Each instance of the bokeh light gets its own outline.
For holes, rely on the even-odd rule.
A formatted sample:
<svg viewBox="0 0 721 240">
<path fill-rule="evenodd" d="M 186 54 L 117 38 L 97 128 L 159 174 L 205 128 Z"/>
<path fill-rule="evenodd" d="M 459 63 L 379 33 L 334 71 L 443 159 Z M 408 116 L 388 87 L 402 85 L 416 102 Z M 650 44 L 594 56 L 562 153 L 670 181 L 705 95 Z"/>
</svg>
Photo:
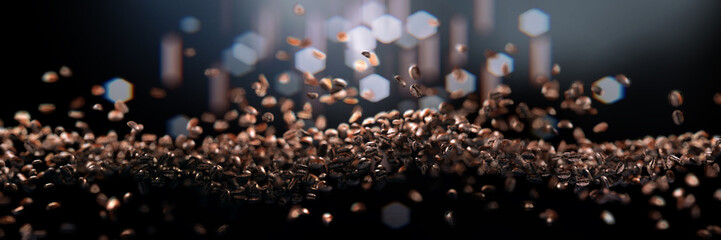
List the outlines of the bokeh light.
<svg viewBox="0 0 721 240">
<path fill-rule="evenodd" d="M 494 75 L 498 77 L 502 77 L 510 73 L 514 70 L 513 64 L 514 62 L 512 58 L 504 53 L 498 53 L 491 57 L 487 59 L 487 71 Z"/>
<path fill-rule="evenodd" d="M 242 43 L 237 43 L 233 44 L 232 49 L 233 56 L 242 62 L 248 65 L 254 65 L 257 63 L 258 55 L 256 51 Z"/>
<path fill-rule="evenodd" d="M 476 91 L 476 76 L 469 72 L 464 69 L 457 69 L 446 75 L 445 81 L 446 91 L 452 93 L 458 90 L 462 90 L 463 92 L 461 96 L 464 96 L 468 94 Z"/>
<path fill-rule="evenodd" d="M 403 227 L 407 225 L 410 221 L 410 211 L 408 207 L 399 202 L 393 202 L 383 207 L 382 212 L 382 222 L 390 228 L 394 229 L 398 229 Z"/>
<path fill-rule="evenodd" d="M 437 27 L 438 20 L 436 17 L 425 11 L 419 11 L 407 17 L 406 28 L 408 33 L 417 38 L 422 40 L 427 38 L 437 33 Z"/>
<path fill-rule="evenodd" d="M 400 38 L 402 34 L 403 30 L 402 26 L 402 22 L 396 18 L 390 15 L 384 15 L 372 21 L 372 32 L 375 38 L 379 41 L 383 43 L 388 44 Z"/>
<path fill-rule="evenodd" d="M 353 29 L 348 33 L 349 39 L 347 43 L 349 48 L 354 50 L 358 52 L 365 51 L 374 50 L 377 45 L 376 40 L 373 36 L 372 31 L 368 28 L 364 26 L 360 26 Z"/>
<path fill-rule="evenodd" d="M 122 102 L 126 102 L 132 100 L 134 96 L 134 88 L 133 84 L 126 80 L 122 78 L 113 78 L 105 83 L 105 88 L 106 90 L 105 94 L 105 98 L 109 101 L 114 103 L 118 101 Z"/>
<path fill-rule="evenodd" d="M 276 76 L 275 81 L 273 85 L 276 92 L 280 93 L 286 96 L 291 96 L 299 92 L 302 86 L 302 81 L 300 76 L 296 72 L 290 71 L 286 71 L 281 73 Z"/>
<path fill-rule="evenodd" d="M 369 26 L 371 26 L 373 21 L 385 13 L 385 8 L 381 3 L 374 1 L 369 1 L 364 3 L 361 7 L 361 16 L 363 24 L 365 24 Z"/>
<path fill-rule="evenodd" d="M 326 32 L 328 40 L 335 42 L 339 42 L 337 35 L 340 32 L 345 32 L 350 30 L 350 26 L 351 26 L 350 22 L 348 21 L 344 18 L 340 16 L 333 16 L 325 21 L 326 28 Z"/>
<path fill-rule="evenodd" d="M 372 102 L 377 102 L 382 100 L 388 97 L 390 93 L 390 81 L 377 74 L 372 74 L 360 80 L 359 87 L 360 95 L 365 99 Z"/>
<path fill-rule="evenodd" d="M 352 69 L 356 69 L 355 65 L 357 61 L 361 61 L 365 62 L 367 66 L 370 66 L 370 62 L 369 62 L 368 58 L 364 57 L 361 53 L 351 49 L 345 49 L 344 54 L 344 62 L 346 66 Z"/>
<path fill-rule="evenodd" d="M 247 64 L 242 61 L 234 56 L 234 52 L 232 48 L 228 48 L 221 53 L 222 66 L 224 70 L 230 73 L 234 76 L 239 77 L 244 75 L 248 73 L 255 68 L 251 65 Z"/>
<path fill-rule="evenodd" d="M 269 49 L 267 40 L 263 37 L 257 33 L 253 31 L 247 31 L 234 39 L 234 42 L 242 44 L 250 48 L 256 52 L 257 59 L 260 60 L 268 56 Z"/>
<path fill-rule="evenodd" d="M 418 40 L 407 32 L 403 30 L 401 37 L 397 40 L 394 43 L 404 49 L 411 49 L 417 46 L 418 42 Z"/>
<path fill-rule="evenodd" d="M 316 73 L 321 71 L 325 69 L 326 65 L 326 58 L 324 57 L 325 53 L 321 52 L 321 51 L 313 47 L 307 47 L 295 53 L 295 66 L 299 71 L 304 72 Z M 322 54 L 323 57 L 319 57 L 319 54 Z"/>
<path fill-rule="evenodd" d="M 625 94 L 625 89 L 623 85 L 617 81 L 614 77 L 610 76 L 606 76 L 596 81 L 592 84 L 592 87 L 602 89 L 599 93 L 593 91 L 593 98 L 603 103 L 607 104 L 611 104 L 616 102 L 624 98 Z"/>
<path fill-rule="evenodd" d="M 187 17 L 183 17 L 180 21 L 180 29 L 184 32 L 188 34 L 190 34 L 197 33 L 200 29 L 201 28 L 201 24 L 200 20 L 193 16 L 185 16 Z"/>
<path fill-rule="evenodd" d="M 549 30 L 550 26 L 550 19 L 549 15 L 542 11 L 538 9 L 534 8 L 529 10 L 525 12 L 519 16 L 519 30 L 525 34 L 530 37 L 535 37 L 545 33 Z"/>
<path fill-rule="evenodd" d="M 176 137 L 180 135 L 188 135 L 187 126 L 190 117 L 180 114 L 174 116 L 167 120 L 166 125 L 166 130 L 167 134 L 173 137 Z"/>
</svg>

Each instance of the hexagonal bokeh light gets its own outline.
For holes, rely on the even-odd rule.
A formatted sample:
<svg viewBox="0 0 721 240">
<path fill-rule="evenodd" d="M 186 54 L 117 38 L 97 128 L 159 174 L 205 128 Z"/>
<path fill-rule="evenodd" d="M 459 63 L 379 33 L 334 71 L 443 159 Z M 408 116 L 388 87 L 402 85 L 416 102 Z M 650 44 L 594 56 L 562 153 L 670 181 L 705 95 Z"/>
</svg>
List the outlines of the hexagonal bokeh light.
<svg viewBox="0 0 721 240">
<path fill-rule="evenodd" d="M 366 27 L 360 26 L 353 29 L 348 33 L 349 39 L 347 43 L 348 47 L 359 52 L 363 51 L 367 51 L 374 50 L 377 45 L 376 40 L 373 36 L 372 31 Z"/>
<path fill-rule="evenodd" d="M 224 50 L 221 54 L 221 58 L 222 66 L 224 70 L 229 72 L 234 76 L 239 77 L 244 75 L 248 73 L 254 69 L 254 67 L 245 63 L 239 59 L 234 56 L 234 52 L 232 48 L 229 48 Z"/>
<path fill-rule="evenodd" d="M 419 11 L 407 17 L 406 28 L 408 33 L 417 38 L 422 40 L 436 34 L 439 20 L 436 17 L 425 11 Z"/>
<path fill-rule="evenodd" d="M 410 211 L 408 207 L 399 202 L 393 202 L 383 207 L 382 212 L 382 222 L 387 226 L 393 229 L 398 229 L 403 227 L 407 225 L 410 221 Z"/>
<path fill-rule="evenodd" d="M 327 38 L 331 41 L 335 42 L 339 42 L 337 35 L 340 32 L 344 32 L 349 30 L 350 28 L 350 22 L 348 21 L 344 18 L 340 16 L 335 16 L 330 18 L 325 21 Z"/>
<path fill-rule="evenodd" d="M 548 14 L 538 9 L 534 8 L 527 11 L 523 13 L 519 16 L 519 30 L 525 34 L 530 37 L 535 37 L 543 34 L 549 30 L 550 26 L 550 18 Z"/>
<path fill-rule="evenodd" d="M 398 19 L 390 15 L 384 15 L 372 21 L 372 32 L 375 38 L 379 41 L 387 44 L 392 42 L 400 38 L 403 30 L 402 26 L 402 22 Z"/>
<path fill-rule="evenodd" d="M 276 91 L 286 96 L 290 96 L 295 94 L 300 91 L 302 87 L 302 83 L 301 78 L 298 74 L 292 71 L 286 71 L 281 73 L 276 76 L 275 81 L 273 85 L 275 90 Z"/>
<path fill-rule="evenodd" d="M 384 99 L 388 97 L 390 93 L 390 81 L 377 74 L 372 74 L 360 80 L 359 87 L 360 95 L 365 99 L 372 102 L 377 102 Z"/>
<path fill-rule="evenodd" d="M 188 135 L 187 126 L 190 117 L 180 114 L 174 116 L 167 120 L 166 125 L 166 133 L 173 137 L 176 137 L 180 135 Z"/>
<path fill-rule="evenodd" d="M 374 1 L 368 1 L 361 6 L 361 18 L 363 23 L 370 26 L 375 19 L 376 19 L 385 13 L 385 7 L 381 3 Z"/>
<path fill-rule="evenodd" d="M 405 31 L 404 31 L 399 39 L 395 41 L 395 44 L 399 46 L 404 49 L 411 49 L 417 46 L 418 42 L 418 39 L 417 39 Z"/>
<path fill-rule="evenodd" d="M 110 80 L 105 83 L 105 90 L 106 88 L 105 97 L 108 101 L 113 102 L 113 103 L 117 101 L 126 102 L 132 100 L 134 96 L 134 88 L 133 84 L 126 80 L 122 78 L 117 77 Z"/>
<path fill-rule="evenodd" d="M 502 77 L 512 72 L 514 68 L 513 65 L 513 59 L 509 56 L 504 53 L 498 53 L 493 56 L 487 59 L 487 71 L 494 75 L 498 77 Z"/>
<path fill-rule="evenodd" d="M 233 57 L 237 58 L 239 60 L 248 65 L 254 65 L 257 63 L 257 59 L 258 55 L 256 51 L 242 43 L 236 43 L 234 44 L 233 44 L 231 50 L 232 48 Z"/>
<path fill-rule="evenodd" d="M 624 98 L 625 94 L 625 89 L 623 85 L 617 81 L 614 77 L 610 76 L 606 76 L 596 81 L 591 85 L 594 87 L 598 87 L 602 89 L 601 94 L 593 93 L 593 98 L 603 103 L 607 104 L 611 104 L 616 102 Z"/>
<path fill-rule="evenodd" d="M 317 73 L 325 69 L 326 65 L 326 61 L 325 54 L 319 50 L 313 47 L 307 47 L 295 53 L 295 68 L 302 72 Z"/>
<path fill-rule="evenodd" d="M 344 54 L 344 62 L 346 66 L 352 69 L 355 69 L 355 65 L 356 61 L 360 60 L 366 62 L 367 66 L 371 66 L 370 62 L 369 62 L 368 58 L 364 57 L 361 53 L 356 51 L 352 49 L 345 49 Z"/>
<path fill-rule="evenodd" d="M 457 69 L 446 75 L 445 82 L 446 91 L 450 93 L 454 92 L 458 90 L 463 90 L 462 96 L 464 96 L 475 91 L 476 91 L 476 76 L 469 72 L 464 69 Z"/>
<path fill-rule="evenodd" d="M 431 96 L 425 96 L 419 99 L 419 109 L 429 108 L 437 111 L 438 110 L 438 106 L 445 101 L 440 96 L 435 95 Z"/>
<path fill-rule="evenodd" d="M 253 31 L 247 31 L 234 39 L 234 43 L 240 43 L 250 48 L 255 51 L 258 59 L 259 60 L 263 58 L 268 55 L 267 52 L 269 51 L 267 42 L 264 37 Z"/>
</svg>

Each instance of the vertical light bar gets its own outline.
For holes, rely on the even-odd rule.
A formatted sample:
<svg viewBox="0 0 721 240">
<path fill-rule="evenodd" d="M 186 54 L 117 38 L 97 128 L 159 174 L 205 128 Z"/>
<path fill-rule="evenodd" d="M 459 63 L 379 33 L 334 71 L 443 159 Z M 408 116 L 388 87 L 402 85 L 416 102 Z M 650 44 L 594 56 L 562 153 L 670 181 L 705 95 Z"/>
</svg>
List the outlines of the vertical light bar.
<svg viewBox="0 0 721 240">
<path fill-rule="evenodd" d="M 228 109 L 229 105 L 229 101 L 227 95 L 229 87 L 229 74 L 225 71 L 220 68 L 215 68 L 219 70 L 215 74 L 209 75 L 209 109 L 216 114 L 222 114 Z"/>
<path fill-rule="evenodd" d="M 477 32 L 483 35 L 487 35 L 494 30 L 495 20 L 494 22 L 495 14 L 495 0 L 474 0 L 474 25 Z"/>
<path fill-rule="evenodd" d="M 494 75 L 489 72 L 488 71 L 486 66 L 487 64 L 485 60 L 481 65 L 482 67 L 481 66 L 480 79 L 479 77 L 480 83 L 477 85 L 480 86 L 480 97 L 481 101 L 485 100 L 488 96 L 488 93 L 493 89 L 499 85 L 501 81 L 501 78 Z"/>
<path fill-rule="evenodd" d="M 449 57 L 450 68 L 462 67 L 466 64 L 468 55 L 467 53 L 462 53 L 457 50 L 457 45 L 462 44 L 460 45 L 468 46 L 468 25 L 467 21 L 465 17 L 460 15 L 455 15 L 451 20 L 450 28 Z"/>
<path fill-rule="evenodd" d="M 435 83 L 439 80 L 440 64 L 440 38 L 438 33 L 426 39 L 421 40 L 419 44 L 418 55 L 418 66 L 420 67 L 422 80 L 424 84 L 431 84 Z"/>
<path fill-rule="evenodd" d="M 174 89 L 182 85 L 182 55 L 183 51 L 182 46 L 182 40 L 179 35 L 172 33 L 168 33 L 163 36 L 161 40 L 161 80 L 164 87 L 170 89 Z"/>
<path fill-rule="evenodd" d="M 533 86 L 541 86 L 546 81 L 550 80 L 550 75 L 552 66 L 551 51 L 551 40 L 549 34 L 543 34 L 541 36 L 530 38 L 529 58 L 529 65 L 530 81 Z"/>
<path fill-rule="evenodd" d="M 258 53 L 258 59 L 265 59 L 273 54 L 270 49 L 276 49 L 277 39 L 279 29 L 278 26 L 278 20 L 277 16 L 272 7 L 268 4 L 261 4 L 260 10 L 257 19 L 258 23 L 254 24 L 257 27 L 256 32 L 266 41 L 264 44 L 264 49 L 255 49 Z"/>
<path fill-rule="evenodd" d="M 389 7 L 388 5 L 389 14 L 399 19 L 405 20 L 406 18 L 410 13 L 410 4 L 411 6 L 410 0 L 390 0 L 388 3 Z"/>
<path fill-rule="evenodd" d="M 323 16 L 318 13 L 314 14 L 306 15 L 307 19 L 306 29 L 305 36 L 311 40 L 312 46 L 323 52 L 326 52 L 327 39 L 324 30 L 323 26 L 324 22 Z"/>
</svg>

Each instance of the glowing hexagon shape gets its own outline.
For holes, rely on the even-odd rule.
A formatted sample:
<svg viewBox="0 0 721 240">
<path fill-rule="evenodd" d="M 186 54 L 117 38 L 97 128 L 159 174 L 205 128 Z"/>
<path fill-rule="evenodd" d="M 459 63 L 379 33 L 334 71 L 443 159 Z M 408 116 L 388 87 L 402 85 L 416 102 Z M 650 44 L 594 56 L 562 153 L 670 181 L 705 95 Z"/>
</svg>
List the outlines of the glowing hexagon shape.
<svg viewBox="0 0 721 240">
<path fill-rule="evenodd" d="M 382 222 L 387 226 L 393 229 L 398 229 L 403 227 L 407 225 L 410 221 L 410 212 L 409 208 L 402 204 L 398 202 L 393 202 L 383 207 L 382 212 Z"/>
<path fill-rule="evenodd" d="M 361 19 L 363 23 L 370 26 L 375 19 L 376 19 L 385 13 L 385 8 L 381 3 L 374 1 L 370 1 L 365 3 L 361 6 Z"/>
<path fill-rule="evenodd" d="M 463 92 L 462 96 L 464 96 L 475 91 L 476 91 L 476 76 L 469 72 L 464 69 L 457 69 L 446 75 L 445 81 L 446 91 L 452 93 L 458 90 L 462 90 Z"/>
<path fill-rule="evenodd" d="M 369 62 L 368 58 L 364 57 L 361 53 L 356 51 L 352 49 L 345 49 L 344 54 L 344 59 L 345 65 L 352 69 L 355 69 L 355 63 L 358 59 L 359 60 L 366 62 L 367 66 L 371 66 L 370 62 Z"/>
<path fill-rule="evenodd" d="M 438 23 L 438 19 L 436 17 L 425 11 L 419 11 L 407 17 L 406 28 L 407 32 L 418 39 L 424 39 L 429 37 L 433 35 L 437 32 Z"/>
<path fill-rule="evenodd" d="M 405 49 L 411 49 L 417 46 L 418 42 L 416 38 L 404 31 L 399 39 L 395 41 L 395 44 Z"/>
<path fill-rule="evenodd" d="M 428 96 L 422 97 L 419 101 L 419 109 L 430 108 L 428 109 L 438 110 L 438 106 L 445 101 L 439 96 L 434 95 L 432 96 Z"/>
<path fill-rule="evenodd" d="M 348 33 L 349 39 L 347 43 L 349 48 L 357 51 L 357 52 L 374 50 L 376 47 L 376 40 L 373 36 L 372 31 L 366 27 L 360 26 L 353 29 Z"/>
<path fill-rule="evenodd" d="M 242 43 L 236 43 L 231 47 L 233 56 L 242 62 L 248 65 L 255 65 L 257 62 L 257 55 L 256 51 Z"/>
<path fill-rule="evenodd" d="M 498 53 L 493 56 L 487 59 L 487 71 L 496 76 L 501 77 L 513 72 L 513 59 L 504 53 Z"/>
<path fill-rule="evenodd" d="M 377 74 L 372 74 L 360 80 L 359 87 L 361 96 L 365 99 L 372 102 L 377 102 L 388 97 L 390 93 L 390 81 Z"/>
<path fill-rule="evenodd" d="M 527 11 L 523 13 L 519 16 L 519 30 L 525 34 L 530 37 L 535 37 L 540 35 L 548 31 L 550 23 L 550 19 L 549 15 L 542 11 L 538 9 L 534 8 Z"/>
<path fill-rule="evenodd" d="M 345 32 L 349 30 L 350 28 L 350 22 L 345 19 L 339 16 L 335 16 L 330 18 L 325 22 L 326 26 L 327 36 L 328 39 L 334 42 L 339 42 L 337 36 L 338 32 Z"/>
<path fill-rule="evenodd" d="M 402 22 L 396 18 L 390 15 L 384 15 L 372 21 L 372 32 L 375 38 L 379 41 L 387 44 L 392 42 L 400 38 L 402 34 Z"/>
<path fill-rule="evenodd" d="M 221 60 L 223 69 L 228 72 L 237 77 L 243 76 L 253 70 L 253 66 L 247 64 L 235 57 L 234 56 L 232 48 L 228 48 L 221 53 Z"/>
<path fill-rule="evenodd" d="M 301 77 L 297 73 L 290 71 L 285 71 L 285 72 L 278 74 L 275 79 L 274 90 L 286 96 L 290 96 L 295 94 L 299 92 L 302 88 L 302 84 Z"/>
<path fill-rule="evenodd" d="M 262 59 L 268 55 L 268 45 L 265 39 L 261 36 L 255 32 L 251 31 L 247 31 L 234 39 L 234 43 L 240 43 L 252 49 L 257 53 L 258 59 Z"/>
<path fill-rule="evenodd" d="M 304 72 L 316 73 L 321 71 L 325 69 L 326 65 L 326 61 L 325 54 L 319 50 L 313 47 L 307 47 L 295 53 L 295 66 L 299 71 Z M 318 54 L 322 54 L 322 58 L 318 55 Z"/>
<path fill-rule="evenodd" d="M 173 137 L 176 137 L 180 135 L 186 135 L 188 134 L 187 127 L 187 123 L 189 122 L 189 118 L 185 115 L 179 114 L 180 115 L 176 115 L 166 121 L 166 132 Z"/>
<path fill-rule="evenodd" d="M 597 94 L 595 91 L 593 94 L 594 99 L 606 104 L 611 104 L 616 102 L 624 98 L 625 94 L 625 89 L 623 85 L 617 81 L 614 77 L 610 76 L 606 76 L 596 81 L 591 85 L 594 87 L 598 87 L 602 89 L 601 94 Z"/>
<path fill-rule="evenodd" d="M 105 90 L 106 88 L 105 98 L 109 101 L 114 103 L 118 101 L 125 102 L 131 100 L 134 96 L 134 88 L 133 84 L 126 80 L 122 78 L 113 78 L 105 83 Z"/>
</svg>

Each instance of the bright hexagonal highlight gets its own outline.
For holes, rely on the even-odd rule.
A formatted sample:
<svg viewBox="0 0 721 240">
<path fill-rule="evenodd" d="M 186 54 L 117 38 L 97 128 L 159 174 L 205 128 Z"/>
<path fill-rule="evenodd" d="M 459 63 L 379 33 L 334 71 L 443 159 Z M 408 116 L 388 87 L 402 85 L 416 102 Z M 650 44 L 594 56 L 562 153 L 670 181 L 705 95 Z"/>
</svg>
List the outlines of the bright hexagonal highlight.
<svg viewBox="0 0 721 240">
<path fill-rule="evenodd" d="M 436 17 L 425 11 L 419 11 L 407 17 L 406 28 L 408 33 L 417 38 L 422 40 L 429 37 L 433 35 L 437 32 L 438 23 L 438 19 Z"/>
<path fill-rule="evenodd" d="M 261 36 L 255 32 L 251 31 L 247 31 L 234 39 L 234 43 L 241 43 L 255 51 L 258 59 L 262 59 L 268 55 L 268 45 L 264 37 Z"/>
<path fill-rule="evenodd" d="M 173 137 L 176 137 L 180 135 L 188 135 L 187 126 L 189 119 L 186 115 L 178 114 L 167 120 L 166 125 L 166 132 Z"/>
<path fill-rule="evenodd" d="M 384 15 L 372 21 L 372 32 L 375 38 L 379 41 L 387 44 L 392 42 L 400 38 L 402 34 L 402 22 L 396 18 L 390 15 Z"/>
<path fill-rule="evenodd" d="M 134 96 L 134 88 L 133 84 L 126 80 L 118 77 L 119 78 L 114 78 L 106 82 L 105 85 L 106 92 L 105 93 L 105 98 L 109 101 L 114 103 L 118 101 L 125 102 L 131 100 Z"/>
<path fill-rule="evenodd" d="M 519 30 L 530 37 L 535 37 L 540 35 L 548 31 L 550 27 L 550 19 L 549 15 L 542 11 L 538 9 L 534 8 L 527 11 L 523 13 L 519 16 Z"/>
<path fill-rule="evenodd" d="M 299 71 L 304 72 L 316 73 L 321 71 L 325 69 L 326 65 L 326 61 L 325 54 L 319 50 L 313 47 L 307 47 L 295 53 L 295 66 Z"/>
<path fill-rule="evenodd" d="M 360 26 L 353 29 L 348 33 L 349 39 L 347 43 L 349 48 L 357 51 L 357 52 L 374 50 L 377 47 L 376 40 L 373 36 L 372 31 L 366 27 Z"/>
<path fill-rule="evenodd" d="M 446 75 L 445 81 L 446 91 L 452 93 L 458 90 L 462 90 L 462 96 L 464 96 L 475 91 L 476 91 L 476 76 L 469 72 L 464 69 L 457 69 Z"/>
<path fill-rule="evenodd" d="M 286 96 L 290 96 L 296 94 L 301 90 L 302 84 L 301 77 L 297 73 L 290 71 L 285 71 L 285 72 L 278 74 L 275 79 L 274 90 Z"/>
<path fill-rule="evenodd" d="M 248 65 L 255 65 L 257 62 L 257 56 L 258 58 L 256 51 L 242 43 L 236 43 L 231 47 L 233 56 L 242 62 Z"/>
<path fill-rule="evenodd" d="M 408 33 L 404 31 L 399 39 L 395 41 L 395 44 L 405 49 L 411 49 L 417 46 L 418 42 L 418 39 L 417 39 Z"/>
<path fill-rule="evenodd" d="M 361 19 L 363 23 L 370 26 L 375 19 L 376 19 L 385 13 L 385 8 L 381 3 L 374 1 L 370 1 L 365 3 L 361 6 Z"/>
<path fill-rule="evenodd" d="M 596 81 L 592 84 L 593 87 L 597 87 L 601 89 L 600 94 L 597 94 L 595 91 L 593 94 L 594 99 L 606 104 L 611 104 L 616 102 L 624 98 L 625 94 L 625 89 L 623 85 L 617 81 L 614 77 L 610 76 L 606 76 Z"/>
<path fill-rule="evenodd" d="M 504 53 L 498 53 L 493 56 L 487 59 L 487 71 L 494 75 L 498 77 L 502 77 L 512 72 L 513 72 L 513 59 Z"/>
<path fill-rule="evenodd" d="M 234 76 L 239 77 L 244 75 L 248 73 L 253 70 L 253 66 L 245 63 L 239 59 L 234 57 L 233 48 L 229 48 L 224 50 L 221 54 L 221 60 L 223 69 L 228 72 Z"/>
<path fill-rule="evenodd" d="M 367 100 L 373 102 L 377 102 L 389 96 L 390 92 L 390 81 L 377 74 L 372 74 L 360 80 L 359 86 L 359 90 L 362 97 Z"/>
<path fill-rule="evenodd" d="M 419 101 L 419 109 L 429 108 L 437 111 L 438 110 L 438 106 L 445 100 L 439 96 L 434 95 L 432 96 L 428 96 L 422 97 Z"/>
<path fill-rule="evenodd" d="M 342 17 L 338 16 L 334 16 L 325 21 L 327 33 L 326 31 L 327 37 L 328 39 L 334 42 L 339 42 L 337 36 L 338 32 L 345 32 L 349 30 L 350 30 L 350 22 L 345 19 Z"/>
<path fill-rule="evenodd" d="M 407 225 L 410 221 L 410 212 L 409 208 L 402 204 L 398 202 L 393 202 L 383 207 L 382 212 L 382 222 L 389 227 L 393 229 L 398 229 L 403 227 Z"/>
<path fill-rule="evenodd" d="M 356 51 L 352 49 L 345 49 L 344 54 L 344 61 L 345 65 L 352 69 L 355 69 L 355 62 L 359 60 L 363 61 L 368 65 L 366 66 L 371 66 L 370 62 L 369 62 L 368 58 L 364 57 L 361 53 Z"/>
</svg>

